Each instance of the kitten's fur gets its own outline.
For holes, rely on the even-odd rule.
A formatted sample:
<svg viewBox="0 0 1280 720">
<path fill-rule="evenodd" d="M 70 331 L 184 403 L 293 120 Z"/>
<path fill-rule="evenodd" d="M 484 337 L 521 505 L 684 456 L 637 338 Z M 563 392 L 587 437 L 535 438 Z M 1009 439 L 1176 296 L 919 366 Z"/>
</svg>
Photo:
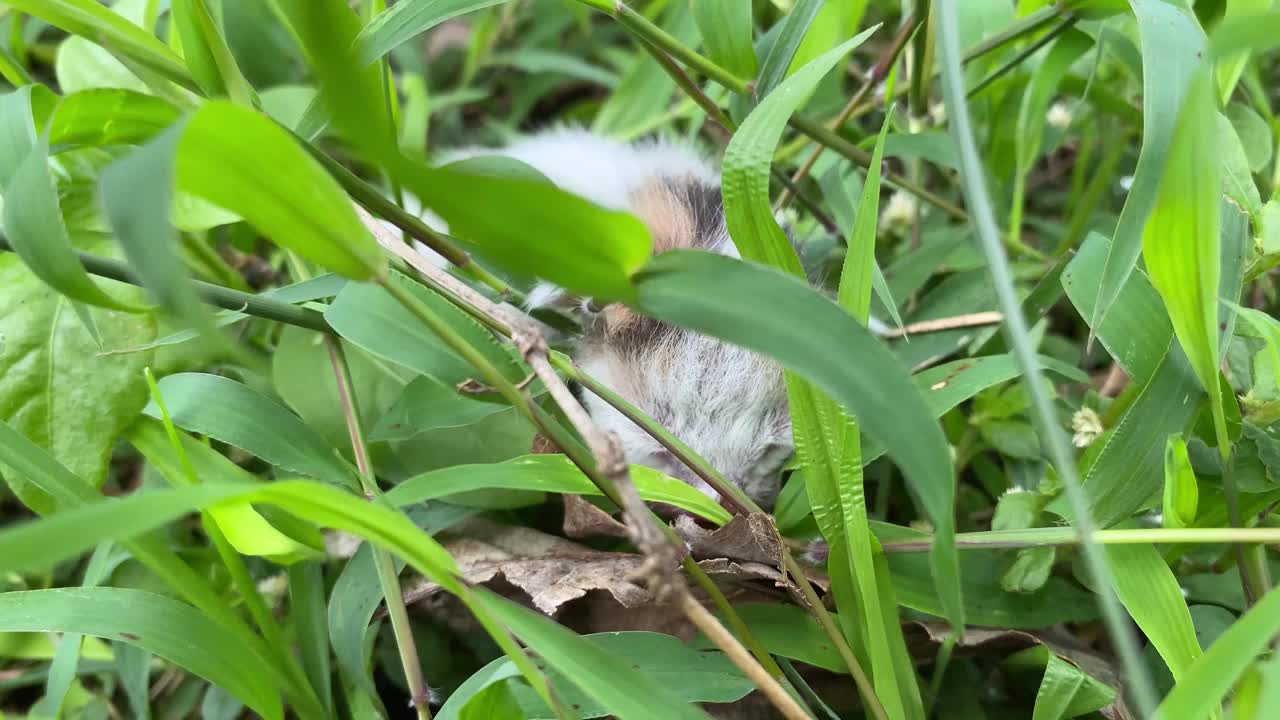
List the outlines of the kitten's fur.
<svg viewBox="0 0 1280 720">
<path fill-rule="evenodd" d="M 588 299 L 568 297 L 561 289 L 542 283 L 529 294 L 530 307 L 555 306 L 575 314 L 585 329 L 574 345 L 574 360 L 587 372 L 655 418 L 760 503 L 769 506 L 778 492 L 780 467 L 793 450 L 783 371 L 776 363 L 738 347 L 639 315 L 618 304 L 595 308 Z M 516 140 L 505 148 L 456 150 L 441 159 L 443 163 L 482 154 L 507 155 L 532 166 L 558 186 L 608 208 L 629 211 L 645 223 L 653 237 L 655 253 L 683 247 L 739 256 L 725 228 L 718 170 L 693 148 L 663 140 L 625 144 L 579 129 L 559 128 Z M 619 436 L 628 461 L 652 467 L 680 478 L 715 498 L 717 494 L 645 432 L 599 398 L 587 393 L 584 402 L 595 421 Z"/>
</svg>

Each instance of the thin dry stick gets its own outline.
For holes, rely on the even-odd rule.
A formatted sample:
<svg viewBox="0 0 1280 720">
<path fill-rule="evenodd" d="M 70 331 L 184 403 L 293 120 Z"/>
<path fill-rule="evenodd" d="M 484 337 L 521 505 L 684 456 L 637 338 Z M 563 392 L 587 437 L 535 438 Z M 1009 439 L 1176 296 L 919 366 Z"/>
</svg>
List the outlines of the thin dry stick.
<svg viewBox="0 0 1280 720">
<path fill-rule="evenodd" d="M 726 654 L 761 690 L 788 720 L 811 720 L 809 714 L 767 674 L 761 666 L 756 663 L 741 643 L 718 622 L 715 617 L 686 592 L 680 599 L 681 608 L 694 624 Z"/>
<path fill-rule="evenodd" d="M 830 124 L 831 130 L 838 132 L 849 119 L 873 88 L 884 81 L 918 24 L 911 16 L 899 29 L 892 42 L 869 73 L 864 82 Z M 774 206 L 775 212 L 785 208 L 793 196 L 792 188 L 797 188 L 814 166 L 826 147 L 819 143 L 790 179 L 790 185 L 784 187 Z"/>
<path fill-rule="evenodd" d="M 632 540 L 646 557 L 640 571 L 656 598 L 673 598 L 686 615 L 723 649 L 730 658 L 788 718 L 809 718 L 771 674 L 734 639 L 727 629 L 693 598 L 678 571 L 685 549 L 671 542 L 658 526 L 634 486 L 617 437 L 600 429 L 557 374 L 548 359 L 548 347 L 537 325 L 525 316 L 501 307 L 458 281 L 403 244 L 358 205 L 358 213 L 379 244 L 429 278 L 509 329 L 512 339 L 538 378 L 586 443 L 597 464 L 597 471 L 611 482 Z M 728 636 L 739 654 L 718 640 Z M 779 704 L 778 697 L 785 698 L 791 705 Z M 693 605 L 702 612 L 694 618 Z"/>
<path fill-rule="evenodd" d="M 995 311 L 980 312 L 917 322 L 908 324 L 900 328 L 890 328 L 880 335 L 886 338 L 894 338 L 917 334 L 923 334 L 958 329 L 998 324 L 1004 321 L 1003 313 Z"/>
</svg>

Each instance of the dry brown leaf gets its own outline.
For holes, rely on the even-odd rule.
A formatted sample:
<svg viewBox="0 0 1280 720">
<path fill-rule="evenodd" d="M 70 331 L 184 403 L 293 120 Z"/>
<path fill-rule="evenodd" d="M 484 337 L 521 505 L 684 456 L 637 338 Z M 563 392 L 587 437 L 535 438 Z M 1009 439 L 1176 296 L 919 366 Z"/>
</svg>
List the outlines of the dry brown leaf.
<svg viewBox="0 0 1280 720">
<path fill-rule="evenodd" d="M 691 517 L 683 515 L 676 518 L 674 528 L 686 543 L 695 559 L 717 559 L 722 558 L 766 565 L 778 569 L 783 568 L 781 543 L 771 517 L 764 513 L 754 513 L 744 516 L 737 516 L 723 527 L 713 530 L 708 530 L 697 524 Z"/>
<path fill-rule="evenodd" d="M 570 538 L 610 537 L 621 538 L 628 537 L 627 529 L 623 524 L 598 507 L 579 496 L 566 494 L 562 496 L 564 505 L 563 532 Z"/>
</svg>

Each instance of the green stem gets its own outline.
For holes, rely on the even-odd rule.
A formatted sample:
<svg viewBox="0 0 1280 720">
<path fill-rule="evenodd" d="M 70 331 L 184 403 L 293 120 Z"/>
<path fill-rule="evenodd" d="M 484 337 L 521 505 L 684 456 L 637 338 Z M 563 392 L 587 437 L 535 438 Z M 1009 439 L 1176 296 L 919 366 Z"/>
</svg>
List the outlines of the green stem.
<svg viewBox="0 0 1280 720">
<path fill-rule="evenodd" d="M 1089 538 L 1097 545 L 1213 544 L 1252 544 L 1261 545 L 1280 544 L 1280 528 L 1262 527 L 1258 528 L 1184 528 L 1118 529 L 1096 530 Z M 956 544 L 959 549 L 981 550 L 1018 549 L 1032 547 L 1080 545 L 1084 542 L 1076 528 L 1068 527 L 957 533 Z M 929 537 L 918 540 L 882 541 L 882 548 L 887 553 L 910 553 L 927 552 L 932 545 Z"/>
<path fill-rule="evenodd" d="M 1025 60 L 1075 24 L 1076 20 L 1075 16 L 1066 16 L 1059 24 L 995 69 L 968 91 L 966 98 L 970 99 L 987 88 L 997 80 L 1013 69 L 1022 65 Z"/>
<path fill-rule="evenodd" d="M 232 546 L 209 511 L 201 511 L 202 526 L 231 578 L 232 583 L 275 659 L 284 669 L 297 688 L 303 688 L 304 707 L 313 710 L 319 706 L 321 716 L 328 715 L 301 667 L 289 651 L 291 646 L 260 593 L 240 554 Z M 181 467 L 186 484 L 191 487 L 200 484 L 196 471 L 184 449 L 151 369 L 146 367 L 144 373 L 151 399 L 159 409 L 163 427 Z M 166 477 L 172 485 L 180 479 Z"/>
<path fill-rule="evenodd" d="M 950 661 L 956 642 L 956 637 L 953 632 L 947 636 L 939 648 L 935 662 L 934 671 L 931 677 L 925 701 L 925 717 L 930 718 L 936 706 L 936 701 L 941 690 L 941 685 Z"/>
<path fill-rule="evenodd" d="M 1023 315 L 984 179 L 985 171 L 978 155 L 966 101 L 958 35 L 959 11 L 957 0 L 942 0 L 934 7 L 938 13 L 937 38 L 944 93 L 950 124 L 960 152 L 961 177 L 974 228 L 979 237 L 1006 326 L 1006 334 L 1023 374 L 1023 382 L 1030 395 L 1039 430 L 1072 508 L 1076 530 L 1081 541 L 1086 568 L 1099 595 L 1102 614 L 1132 686 L 1138 716 L 1149 717 L 1156 706 L 1157 697 L 1126 613 L 1115 593 L 1112 574 L 1102 547 L 1093 541 L 1096 531 L 1088 499 L 1077 473 L 1075 462 L 1043 382 L 1043 374 L 1030 339 L 1028 326 Z"/>
<path fill-rule="evenodd" d="M 386 604 L 403 670 L 410 693 L 410 704 L 414 709 L 419 720 L 430 720 L 431 692 L 425 681 L 393 559 L 389 552 L 374 545 L 372 549 L 376 573 Z M 362 487 L 367 499 L 381 501 L 381 497 L 364 437 L 349 366 L 340 342 L 335 338 L 326 336 L 325 341 L 331 363 L 340 400 Z"/>
<path fill-rule="evenodd" d="M 222 308 L 326 333 L 334 332 L 319 312 L 257 295 L 195 280 L 190 280 L 197 292 L 206 303 Z M 91 274 L 141 287 L 146 287 L 130 267 L 124 262 L 76 251 L 83 266 Z M 0 236 L 0 251 L 12 251 L 12 247 L 4 237 Z"/>
</svg>

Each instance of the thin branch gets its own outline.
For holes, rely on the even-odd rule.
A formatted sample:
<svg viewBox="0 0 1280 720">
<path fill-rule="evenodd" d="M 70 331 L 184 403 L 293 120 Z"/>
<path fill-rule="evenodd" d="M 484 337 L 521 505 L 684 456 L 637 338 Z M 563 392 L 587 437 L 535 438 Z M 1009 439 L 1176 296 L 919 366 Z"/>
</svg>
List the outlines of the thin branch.
<svg viewBox="0 0 1280 720">
<path fill-rule="evenodd" d="M 190 280 L 200 297 L 207 303 L 222 308 L 326 333 L 334 333 L 321 313 L 310 309 L 282 302 L 266 297 L 196 280 Z M 90 274 L 142 287 L 143 283 L 126 263 L 112 259 L 76 251 L 83 266 Z M 4 237 L 0 235 L 0 251 L 13 251 L 12 247 Z"/>
<path fill-rule="evenodd" d="M 830 124 L 832 130 L 838 132 L 849 120 L 853 112 L 874 88 L 885 80 L 919 23 L 914 17 L 910 17 L 899 29 L 892 43 L 884 52 L 868 74 L 864 82 Z M 775 203 L 775 211 L 785 208 L 792 197 L 792 187 L 798 187 L 809 173 L 825 149 L 824 145 L 818 144 L 790 179 L 790 186 L 786 186 Z"/>
<path fill-rule="evenodd" d="M 917 322 L 908 324 L 900 328 L 889 328 L 882 333 L 882 337 L 889 338 L 895 338 L 919 334 L 925 334 L 950 330 L 999 324 L 1004 321 L 1004 315 L 996 311 L 986 311 Z"/>
<path fill-rule="evenodd" d="M 1090 541 L 1102 545 L 1209 544 L 1253 544 L 1257 545 L 1280 544 L 1280 528 L 1193 528 L 1111 529 L 1094 531 Z M 1039 547 L 1080 545 L 1084 542 L 1074 527 L 1056 527 L 1008 531 L 989 531 L 956 534 L 956 548 L 972 550 L 994 550 Z M 928 538 L 919 540 L 884 541 L 881 546 L 886 553 L 910 553 L 927 552 L 932 546 Z"/>
<path fill-rule="evenodd" d="M 420 720 L 431 720 L 430 707 L 432 692 L 425 680 L 393 559 L 388 551 L 372 545 L 373 557 L 381 591 L 384 597 L 402 667 L 410 693 L 409 703 Z M 335 337 L 326 336 L 325 340 L 349 437 L 355 458 L 363 491 L 370 500 L 381 498 L 362 428 L 350 370 L 340 343 Z"/>
</svg>

